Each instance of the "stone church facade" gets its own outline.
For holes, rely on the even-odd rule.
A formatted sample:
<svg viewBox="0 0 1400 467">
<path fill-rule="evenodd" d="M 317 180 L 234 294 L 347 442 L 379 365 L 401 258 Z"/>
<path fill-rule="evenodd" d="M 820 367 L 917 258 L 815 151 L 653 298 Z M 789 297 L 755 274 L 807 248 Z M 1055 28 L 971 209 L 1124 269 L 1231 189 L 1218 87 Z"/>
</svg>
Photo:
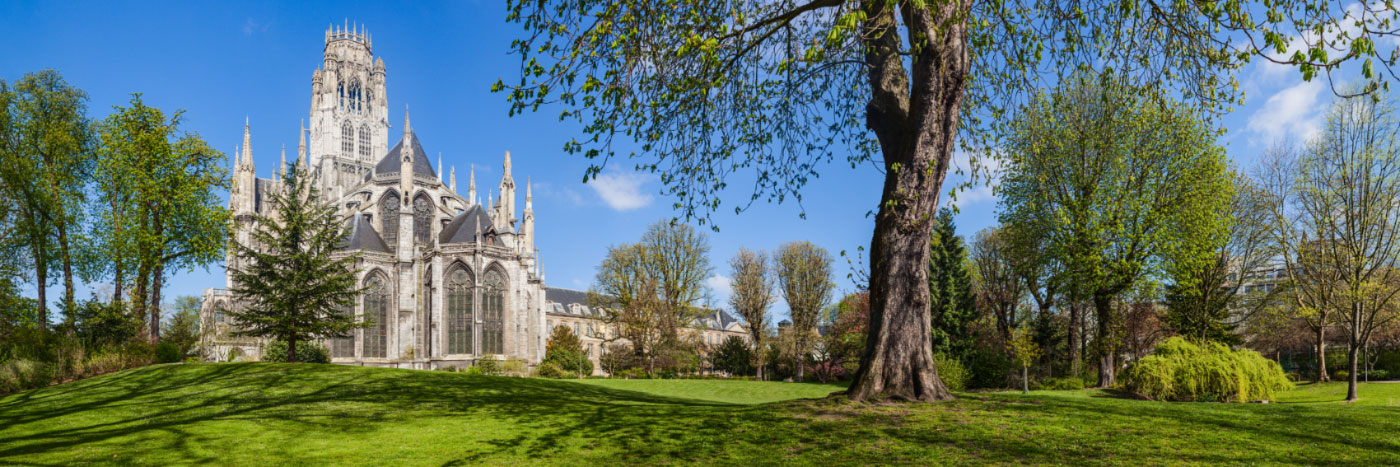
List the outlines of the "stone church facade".
<svg viewBox="0 0 1400 467">
<path fill-rule="evenodd" d="M 355 265 L 359 282 L 366 290 L 349 313 L 373 323 L 349 337 L 323 341 L 335 363 L 428 369 L 450 366 L 470 366 L 480 359 L 518 358 L 533 366 L 543 358 L 549 324 L 564 323 L 545 315 L 587 319 L 592 328 L 602 329 L 601 314 L 572 315 L 566 310 L 578 310 L 580 292 L 546 288 L 538 261 L 532 193 L 527 182 L 523 206 L 518 206 L 509 151 L 504 154 L 502 179 L 484 201 L 478 195 L 473 168 L 464 194 L 458 190 L 454 167 L 444 177 L 440 153 L 435 167 L 422 141 L 412 130 L 407 109 L 400 131 L 390 130 L 384 61 L 373 56 L 371 35 L 357 28 L 329 28 L 325 34 L 323 63 L 313 72 L 309 123 L 301 126 L 295 164 L 311 168 L 324 201 L 336 207 L 350 234 L 338 255 L 360 255 Z M 245 122 L 243 145 L 236 151 L 229 205 L 235 223 L 232 235 L 247 245 L 258 215 L 271 215 L 270 193 L 281 189 L 280 175 L 286 171 L 286 154 L 272 178 L 257 178 L 252 158 L 250 126 Z M 264 340 L 233 337 L 235 325 L 223 311 L 241 306 L 231 292 L 231 276 L 223 288 L 206 289 L 201 312 L 202 351 L 205 360 L 220 361 L 260 357 Z M 719 317 L 714 323 L 696 323 L 709 331 L 736 334 L 732 318 Z M 225 262 L 229 270 L 239 268 L 239 259 L 230 253 Z M 594 361 L 602 348 L 600 333 L 595 344 Z M 566 307 L 551 298 L 571 297 Z"/>
</svg>

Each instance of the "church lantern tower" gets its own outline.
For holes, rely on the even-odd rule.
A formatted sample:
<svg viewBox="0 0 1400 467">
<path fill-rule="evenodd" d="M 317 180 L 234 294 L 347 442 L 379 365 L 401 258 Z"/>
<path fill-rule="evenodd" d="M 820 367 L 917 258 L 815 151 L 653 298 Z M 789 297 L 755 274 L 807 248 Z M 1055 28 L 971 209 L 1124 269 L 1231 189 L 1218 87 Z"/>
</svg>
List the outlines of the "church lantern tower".
<svg viewBox="0 0 1400 467">
<path fill-rule="evenodd" d="M 341 27 L 331 26 L 326 30 L 322 66 L 313 73 L 309 128 L 310 134 L 308 161 L 312 170 L 318 172 L 323 193 L 332 193 L 355 186 L 369 174 L 375 162 L 388 151 L 389 131 L 384 62 L 372 56 L 372 36 L 359 26 L 348 24 Z"/>
</svg>

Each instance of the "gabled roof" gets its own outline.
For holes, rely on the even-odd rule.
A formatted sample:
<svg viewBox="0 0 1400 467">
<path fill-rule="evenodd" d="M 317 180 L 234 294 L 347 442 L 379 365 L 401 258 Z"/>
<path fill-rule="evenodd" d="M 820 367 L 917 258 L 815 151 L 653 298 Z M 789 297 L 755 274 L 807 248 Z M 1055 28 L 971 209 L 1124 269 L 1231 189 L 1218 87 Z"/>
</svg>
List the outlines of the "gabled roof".
<svg viewBox="0 0 1400 467">
<path fill-rule="evenodd" d="M 387 245 L 369 222 L 368 215 L 357 215 L 347 222 L 347 227 L 351 232 L 339 249 L 343 250 L 363 250 L 367 251 L 389 253 Z"/>
<path fill-rule="evenodd" d="M 421 145 L 415 133 L 409 132 L 409 138 L 413 146 L 414 159 L 413 164 L 413 174 L 418 175 L 436 177 L 436 173 L 428 159 L 428 155 Z M 399 172 L 401 167 L 401 154 L 403 143 L 402 139 L 376 164 L 375 173 Z"/>
<path fill-rule="evenodd" d="M 439 237 L 439 244 L 460 243 L 472 243 L 476 241 L 476 229 L 479 221 L 481 228 L 481 233 L 489 238 L 493 238 L 492 245 L 503 245 L 500 239 L 486 235 L 495 231 L 489 215 L 478 203 L 457 214 L 442 230 Z"/>
<path fill-rule="evenodd" d="M 546 301 L 554 302 L 566 306 L 576 304 L 588 306 L 587 292 L 577 290 L 553 287 L 546 287 L 545 296 Z"/>
</svg>

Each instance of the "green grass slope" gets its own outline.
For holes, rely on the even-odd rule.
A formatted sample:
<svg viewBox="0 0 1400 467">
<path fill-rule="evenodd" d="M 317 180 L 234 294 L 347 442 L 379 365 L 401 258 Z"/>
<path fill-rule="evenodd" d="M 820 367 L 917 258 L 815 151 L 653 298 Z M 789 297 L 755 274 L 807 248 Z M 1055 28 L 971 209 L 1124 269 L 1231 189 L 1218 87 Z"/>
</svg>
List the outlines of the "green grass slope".
<svg viewBox="0 0 1400 467">
<path fill-rule="evenodd" d="M 816 399 L 836 388 L 822 385 L 697 380 L 641 381 L 611 380 L 559 381 L 471 376 L 448 373 L 316 365 L 236 364 L 189 364 L 154 366 L 0 398 L 0 464 L 67 465 L 76 463 L 265 465 L 272 464 L 405 464 L 414 465 L 659 463 L 784 464 L 866 464 L 870 463 L 1140 465 L 1165 464 L 1325 464 L 1392 465 L 1400 462 L 1400 384 L 1369 384 L 1360 388 L 1366 404 L 1339 405 L 1344 385 L 1304 386 L 1277 404 L 1214 404 L 1162 403 L 1116 398 L 1097 391 L 967 394 L 949 403 L 856 405 Z"/>
</svg>

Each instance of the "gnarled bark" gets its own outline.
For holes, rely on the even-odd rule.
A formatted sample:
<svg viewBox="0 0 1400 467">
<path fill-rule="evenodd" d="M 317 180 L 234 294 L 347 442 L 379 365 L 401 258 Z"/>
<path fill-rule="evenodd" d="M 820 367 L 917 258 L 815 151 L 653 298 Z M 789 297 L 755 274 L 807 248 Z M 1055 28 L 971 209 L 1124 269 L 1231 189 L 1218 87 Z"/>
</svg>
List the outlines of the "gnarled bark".
<svg viewBox="0 0 1400 467">
<path fill-rule="evenodd" d="M 857 401 L 879 398 L 915 401 L 932 401 L 952 398 L 938 376 L 932 357 L 930 297 L 927 279 L 932 222 L 938 206 L 938 192 L 945 177 L 954 144 L 969 61 L 966 26 L 960 20 L 944 20 L 960 16 L 966 7 L 952 2 L 918 8 L 904 3 L 899 12 L 914 37 L 922 34 L 927 41 L 913 37 L 912 73 L 904 73 L 893 4 L 878 0 L 867 0 L 861 4 L 867 14 L 866 29 L 872 35 L 865 58 L 872 97 L 867 106 L 867 125 L 880 141 L 887 173 L 871 246 L 871 318 L 866 351 L 847 395 Z"/>
</svg>

